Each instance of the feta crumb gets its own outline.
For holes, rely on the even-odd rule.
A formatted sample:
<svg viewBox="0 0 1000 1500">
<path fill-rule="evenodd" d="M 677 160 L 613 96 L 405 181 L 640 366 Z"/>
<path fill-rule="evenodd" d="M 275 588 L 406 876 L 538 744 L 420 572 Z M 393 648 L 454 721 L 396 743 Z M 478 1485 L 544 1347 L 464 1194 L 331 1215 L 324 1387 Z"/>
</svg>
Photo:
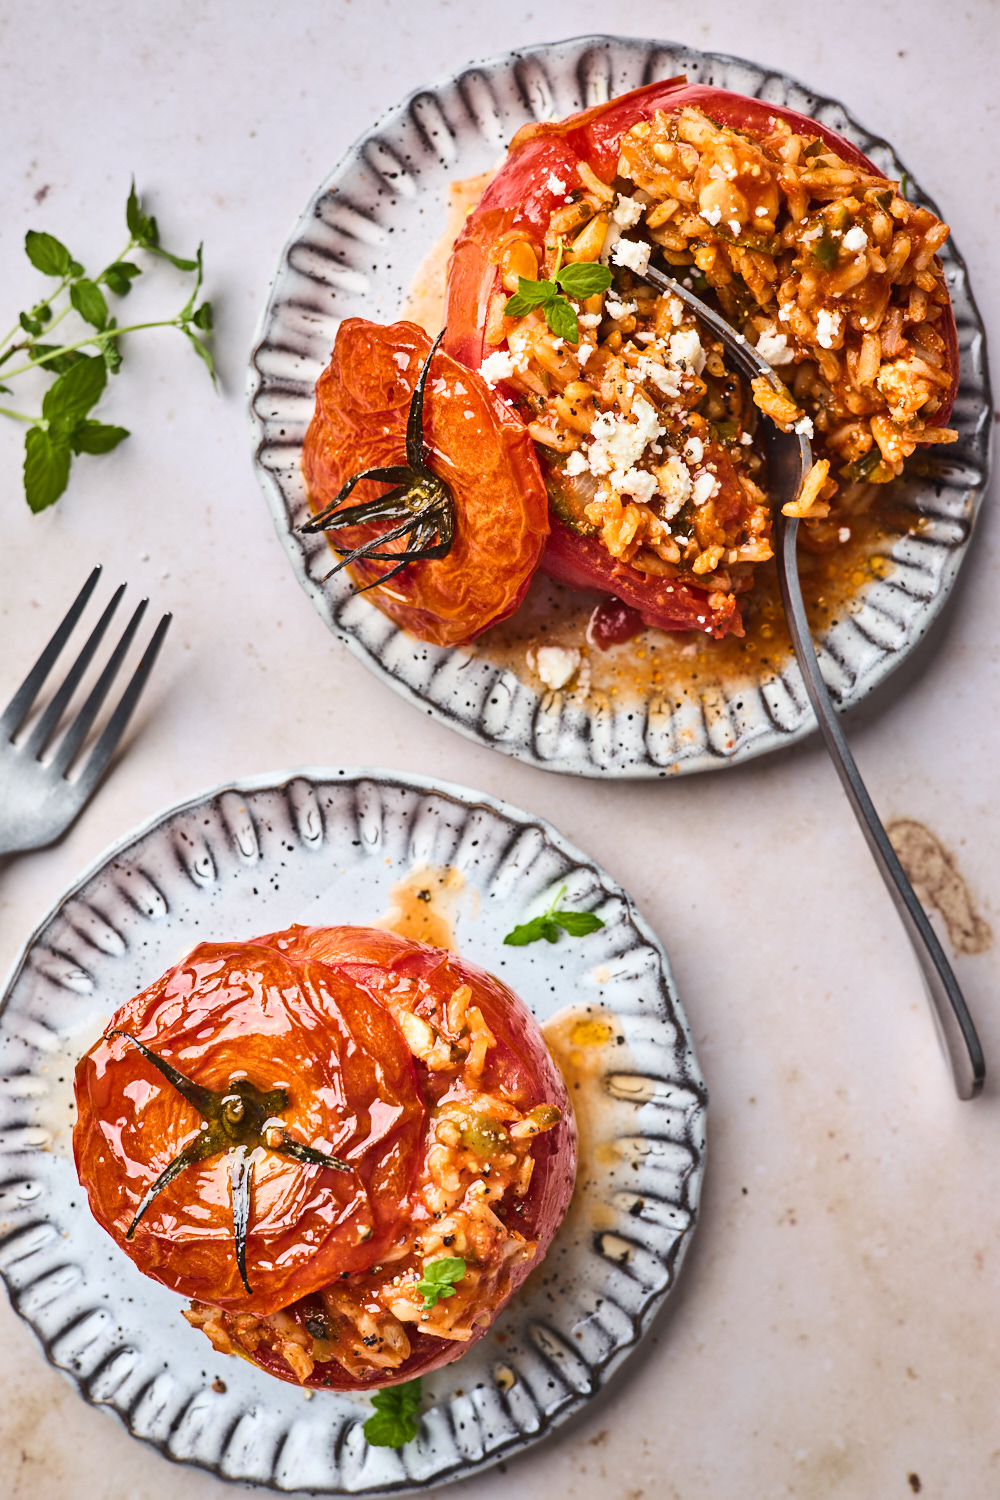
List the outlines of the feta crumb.
<svg viewBox="0 0 1000 1500">
<path fill-rule="evenodd" d="M 728 222 L 728 227 L 731 233 L 735 236 L 739 235 L 742 227 L 738 219 L 733 219 Z"/>
<path fill-rule="evenodd" d="M 804 416 L 795 424 L 793 429 L 795 433 L 811 439 L 815 436 L 813 421 L 809 416 Z"/>
<path fill-rule="evenodd" d="M 817 340 L 820 346 L 827 349 L 831 349 L 840 332 L 842 317 L 841 313 L 837 311 L 830 311 L 821 307 L 816 314 L 816 326 Z"/>
<path fill-rule="evenodd" d="M 652 473 L 631 466 L 627 471 L 614 471 L 609 476 L 609 482 L 617 493 L 630 496 L 634 499 L 647 504 L 658 489 L 656 477 Z"/>
<path fill-rule="evenodd" d="M 612 217 L 617 225 L 623 229 L 631 228 L 641 219 L 645 205 L 637 199 L 626 195 L 619 195 Z"/>
<path fill-rule="evenodd" d="M 841 526 L 838 531 L 838 541 L 841 543 L 845 543 L 850 539 L 851 533 L 850 528 L 846 526 Z"/>
<path fill-rule="evenodd" d="M 646 343 L 654 342 L 656 338 L 655 333 L 647 331 L 648 332 L 637 332 L 633 334 L 633 340 L 637 342 Z"/>
<path fill-rule="evenodd" d="M 548 688 L 555 690 L 561 688 L 569 682 L 578 670 L 582 659 L 580 651 L 576 649 L 557 646 L 542 646 L 537 649 L 535 656 L 537 673 Z"/>
<path fill-rule="evenodd" d="M 868 239 L 864 229 L 860 226 L 853 226 L 843 237 L 843 247 L 851 252 L 858 252 L 866 249 L 868 245 Z"/>
<path fill-rule="evenodd" d="M 704 450 L 704 445 L 702 440 L 696 436 L 690 436 L 683 450 L 684 457 L 689 464 L 694 465 L 700 464 L 703 458 Z"/>
<path fill-rule="evenodd" d="M 576 449 L 569 454 L 565 464 L 564 472 L 571 477 L 588 471 L 589 465 L 583 451 Z"/>
<path fill-rule="evenodd" d="M 765 330 L 760 334 L 756 348 L 758 355 L 772 366 L 791 363 L 794 357 L 793 352 L 789 349 L 786 335 L 773 327 L 769 330 Z"/>
<path fill-rule="evenodd" d="M 622 320 L 625 316 L 637 312 L 637 304 L 633 302 L 624 302 L 613 300 L 609 297 L 606 301 L 605 310 L 608 315 L 617 321 Z"/>
<path fill-rule="evenodd" d="M 778 316 L 781 321 L 789 322 L 791 319 L 791 308 L 787 306 L 780 306 Z"/>
<path fill-rule="evenodd" d="M 664 430 L 651 403 L 639 394 L 632 403 L 632 421 L 609 412 L 598 414 L 591 427 L 593 441 L 590 452 L 590 469 L 596 475 L 609 474 L 613 471 L 626 472 L 640 459 L 648 444 L 663 435 Z"/>
<path fill-rule="evenodd" d="M 660 512 L 663 519 L 669 521 L 675 517 L 690 497 L 692 490 L 692 480 L 688 469 L 677 454 L 672 454 L 670 458 L 657 469 L 658 488 L 663 501 Z"/>
<path fill-rule="evenodd" d="M 755 209 L 755 217 L 760 218 L 764 218 L 768 217 L 768 209 L 762 205 L 758 205 Z"/>
<path fill-rule="evenodd" d="M 552 348 L 557 351 L 561 350 L 564 344 L 564 338 L 558 337 L 553 339 L 552 344 Z"/>
<path fill-rule="evenodd" d="M 718 493 L 721 487 L 715 475 L 706 470 L 699 474 L 692 484 L 692 498 L 695 504 L 699 505 L 703 504 Z"/>
<path fill-rule="evenodd" d="M 696 374 L 700 374 L 705 364 L 705 359 L 697 329 L 678 330 L 670 336 L 670 356 L 673 363 L 693 368 Z"/>
<path fill-rule="evenodd" d="M 582 342 L 578 345 L 577 354 L 577 360 L 581 370 L 585 365 L 594 351 L 595 346 Z"/>
<path fill-rule="evenodd" d="M 511 353 L 497 350 L 485 359 L 480 367 L 479 372 L 486 383 L 491 389 L 495 388 L 498 381 L 510 378 L 515 371 L 515 362 Z"/>
<path fill-rule="evenodd" d="M 741 445 L 748 446 L 752 445 L 753 439 L 752 435 L 747 431 L 743 431 L 740 436 Z"/>
<path fill-rule="evenodd" d="M 578 315 L 578 323 L 583 327 L 591 329 L 596 328 L 601 323 L 601 315 L 593 313 L 582 313 Z"/>
<path fill-rule="evenodd" d="M 710 225 L 715 226 L 721 221 L 722 215 L 722 211 L 718 206 L 713 208 L 701 211 L 700 216 L 707 221 Z"/>
<path fill-rule="evenodd" d="M 636 372 L 641 380 L 650 380 L 665 395 L 672 400 L 677 399 L 680 393 L 679 372 L 668 368 L 654 360 L 642 355 L 637 362 Z"/>
<path fill-rule="evenodd" d="M 634 241 L 624 238 L 620 238 L 611 251 L 611 260 L 616 264 L 626 267 L 639 276 L 645 275 L 651 251 L 651 246 L 640 241 Z"/>
<path fill-rule="evenodd" d="M 567 183 L 560 179 L 551 171 L 546 182 L 546 188 L 555 194 L 565 194 L 567 189 Z"/>
</svg>

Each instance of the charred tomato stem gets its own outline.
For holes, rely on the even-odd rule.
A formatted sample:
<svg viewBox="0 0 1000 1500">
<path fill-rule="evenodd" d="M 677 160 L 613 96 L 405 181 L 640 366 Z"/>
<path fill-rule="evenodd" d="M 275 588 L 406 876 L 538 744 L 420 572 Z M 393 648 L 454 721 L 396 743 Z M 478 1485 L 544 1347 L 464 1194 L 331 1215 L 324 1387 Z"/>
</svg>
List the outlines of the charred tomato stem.
<svg viewBox="0 0 1000 1500">
<path fill-rule="evenodd" d="M 424 439 L 424 395 L 431 363 L 444 335 L 444 329 L 434 341 L 420 371 L 410 400 L 406 433 L 406 464 L 371 468 L 350 477 L 330 504 L 299 528 L 303 533 L 335 532 L 343 528 L 385 521 L 398 523 L 344 555 L 321 581 L 325 582 L 353 562 L 361 560 L 393 562 L 394 566 L 380 577 L 356 589 L 359 594 L 386 582 L 412 563 L 446 556 L 453 544 L 455 524 L 455 501 L 449 485 L 428 467 L 429 452 Z M 342 504 L 362 479 L 394 485 L 390 491 L 370 501 L 341 509 Z M 402 551 L 385 553 L 375 550 L 403 537 L 409 538 Z"/>
</svg>

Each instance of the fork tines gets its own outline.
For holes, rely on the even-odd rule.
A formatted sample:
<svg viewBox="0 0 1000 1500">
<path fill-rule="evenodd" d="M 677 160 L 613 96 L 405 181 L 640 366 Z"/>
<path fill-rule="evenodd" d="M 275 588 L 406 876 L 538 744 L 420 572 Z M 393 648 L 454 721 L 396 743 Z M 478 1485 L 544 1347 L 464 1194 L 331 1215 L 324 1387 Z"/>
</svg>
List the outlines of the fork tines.
<svg viewBox="0 0 1000 1500">
<path fill-rule="evenodd" d="M 9 744 L 29 715 L 41 689 L 69 639 L 95 589 L 102 570 L 97 565 L 0 718 L 0 744 Z M 149 677 L 172 617 L 168 612 L 161 619 L 139 663 L 88 758 L 75 788 L 85 798 L 99 779 L 121 737 Z M 138 603 L 102 673 L 66 731 L 47 770 L 54 777 L 65 778 L 114 683 L 148 605 L 145 598 Z M 124 583 L 118 587 L 63 679 L 18 752 L 30 760 L 40 760 L 72 697 L 107 630 L 125 591 Z"/>
</svg>

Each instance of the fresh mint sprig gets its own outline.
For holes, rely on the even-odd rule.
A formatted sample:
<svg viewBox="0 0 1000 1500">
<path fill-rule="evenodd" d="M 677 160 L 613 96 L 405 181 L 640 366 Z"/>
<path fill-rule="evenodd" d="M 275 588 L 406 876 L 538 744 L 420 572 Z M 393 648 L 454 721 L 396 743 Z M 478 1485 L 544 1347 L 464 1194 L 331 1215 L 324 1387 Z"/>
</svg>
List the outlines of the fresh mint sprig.
<svg viewBox="0 0 1000 1500">
<path fill-rule="evenodd" d="M 193 259 L 175 255 L 160 246 L 156 219 L 145 214 L 132 182 L 126 206 L 129 240 L 120 254 L 92 279 L 61 241 L 49 233 L 28 230 L 24 250 L 35 269 L 58 284 L 32 307 L 18 315 L 17 321 L 0 343 L 0 378 L 6 382 L 35 369 L 57 377 L 43 396 L 41 413 L 35 414 L 0 406 L 0 414 L 25 423 L 24 496 L 35 514 L 53 504 L 67 488 L 73 456 L 108 453 L 129 435 L 128 429 L 94 420 L 88 415 L 104 393 L 108 374 L 117 374 L 124 360 L 119 341 L 124 334 L 157 327 L 176 327 L 184 334 L 215 380 L 213 357 L 206 338 L 212 327 L 211 303 L 198 301 L 203 279 L 201 246 Z M 195 277 L 189 298 L 175 317 L 122 326 L 110 311 L 107 295 L 123 299 L 144 268 L 126 257 L 140 250 L 166 259 L 179 270 Z M 52 343 L 53 330 L 75 313 L 78 335 Z M 5 382 L 0 390 L 9 395 L 12 389 Z"/>
<path fill-rule="evenodd" d="M 363 1424 L 364 1435 L 371 1446 L 399 1448 L 416 1436 L 418 1429 L 416 1419 L 422 1396 L 422 1381 L 418 1378 L 405 1383 L 374 1392 L 371 1399 L 375 1412 Z"/>
<path fill-rule="evenodd" d="M 439 1299 L 454 1295 L 455 1284 L 464 1277 L 466 1270 L 466 1262 L 460 1257 L 447 1256 L 425 1263 L 423 1278 L 416 1283 L 416 1289 L 423 1297 L 423 1303 L 425 1310 L 434 1307 Z"/>
<path fill-rule="evenodd" d="M 518 925 L 504 937 L 504 945 L 525 946 L 543 939 L 551 943 L 556 943 L 562 930 L 572 936 L 584 936 L 603 927 L 606 923 L 592 912 L 579 912 L 560 908 L 559 903 L 565 895 L 567 887 L 563 885 L 543 913 L 524 924 Z"/>
<path fill-rule="evenodd" d="M 568 299 L 582 300 L 607 290 L 613 279 L 608 267 L 592 262 L 574 262 L 560 269 L 562 248 L 560 244 L 552 280 L 531 280 L 518 276 L 518 291 L 504 304 L 505 317 L 522 317 L 536 308 L 540 308 L 551 331 L 557 336 L 572 344 L 579 343 L 578 315 Z"/>
</svg>

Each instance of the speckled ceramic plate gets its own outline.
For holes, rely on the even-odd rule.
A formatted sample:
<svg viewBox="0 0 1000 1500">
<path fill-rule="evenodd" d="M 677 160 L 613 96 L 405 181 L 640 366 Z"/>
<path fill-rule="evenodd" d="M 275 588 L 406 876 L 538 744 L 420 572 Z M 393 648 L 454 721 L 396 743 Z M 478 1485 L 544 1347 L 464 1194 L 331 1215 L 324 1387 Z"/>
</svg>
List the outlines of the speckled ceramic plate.
<svg viewBox="0 0 1000 1500">
<path fill-rule="evenodd" d="M 250 373 L 250 400 L 258 474 L 285 549 L 303 586 L 331 630 L 405 697 L 468 736 L 533 764 L 575 774 L 643 777 L 724 767 L 801 739 L 816 726 L 796 665 L 734 689 L 689 686 L 681 703 L 657 690 L 638 702 L 540 692 L 531 673 L 491 660 L 488 646 L 474 653 L 425 645 L 400 630 L 365 598 L 353 596 L 345 575 L 320 583 L 330 564 L 325 536 L 304 537 L 295 529 L 309 514 L 298 459 L 312 409 L 314 382 L 330 357 L 337 328 L 350 315 L 388 323 L 398 316 L 419 263 L 445 228 L 447 183 L 493 168 L 514 131 L 528 121 L 561 116 L 650 82 L 685 73 L 689 79 L 753 95 L 817 118 L 855 143 L 892 179 L 905 171 L 889 144 L 860 126 L 843 107 L 781 74 L 732 57 L 702 53 L 672 43 L 597 36 L 506 54 L 415 92 L 363 134 L 312 199 L 283 253 L 262 318 Z M 820 663 L 836 703 L 845 708 L 857 703 L 909 654 L 929 627 L 955 578 L 986 482 L 992 413 L 983 330 L 962 260 L 950 239 L 941 253 L 956 315 L 961 355 L 961 383 L 952 422 L 961 436 L 956 446 L 933 450 L 926 476 L 907 478 L 899 501 L 924 517 L 921 530 L 886 547 L 895 565 L 884 579 L 872 579 L 820 642 Z M 910 177 L 910 198 L 930 203 Z"/>
<path fill-rule="evenodd" d="M 427 779 L 374 771 L 302 771 L 219 789 L 166 813 L 112 850 L 60 900 L 26 946 L 0 1002 L 0 1268 L 14 1307 L 30 1323 L 50 1359 L 89 1400 L 115 1411 L 131 1432 L 177 1460 L 282 1491 L 370 1495 L 434 1487 L 523 1449 L 587 1402 L 634 1347 L 672 1286 L 693 1230 L 704 1160 L 706 1094 L 664 951 L 619 886 L 546 824 L 491 798 Z M 418 1436 L 399 1451 L 368 1447 L 361 1427 L 371 1409 L 367 1398 L 320 1391 L 311 1397 L 238 1359 L 221 1357 L 182 1319 L 182 1299 L 142 1276 L 91 1218 L 71 1160 L 72 1069 L 115 1009 L 203 939 L 244 939 L 297 922 L 369 924 L 391 910 L 394 885 L 413 878 L 447 894 L 447 916 L 459 952 L 508 981 L 534 1011 L 567 1073 L 581 1129 L 581 1166 L 573 1205 L 547 1257 L 491 1330 L 462 1360 L 427 1377 Z M 504 948 L 503 934 L 535 912 L 565 883 L 567 905 L 597 911 L 607 925 L 583 939 Z"/>
</svg>

